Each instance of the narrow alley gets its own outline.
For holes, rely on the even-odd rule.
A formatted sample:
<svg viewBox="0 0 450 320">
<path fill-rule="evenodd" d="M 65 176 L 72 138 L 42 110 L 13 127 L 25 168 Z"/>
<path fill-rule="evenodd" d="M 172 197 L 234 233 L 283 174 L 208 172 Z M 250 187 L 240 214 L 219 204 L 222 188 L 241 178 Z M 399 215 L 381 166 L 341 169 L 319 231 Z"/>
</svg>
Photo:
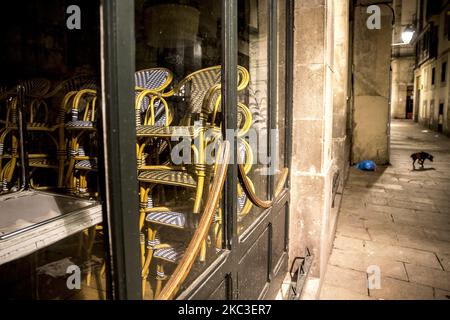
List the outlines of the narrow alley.
<svg viewBox="0 0 450 320">
<path fill-rule="evenodd" d="M 371 173 L 362 172 L 352 167 L 345 191 L 334 244 L 321 293 L 321 299 L 341 299 L 345 300 L 362 299 L 450 299 L 450 138 L 427 130 L 411 121 L 393 121 L 392 127 L 391 166 L 378 168 L 377 172 Z M 413 171 L 410 155 L 419 151 L 425 151 L 434 155 L 435 159 L 434 163 L 427 161 L 424 170 Z M 381 289 L 369 290 L 367 269 L 374 266 L 379 267 L 381 272 Z"/>
</svg>

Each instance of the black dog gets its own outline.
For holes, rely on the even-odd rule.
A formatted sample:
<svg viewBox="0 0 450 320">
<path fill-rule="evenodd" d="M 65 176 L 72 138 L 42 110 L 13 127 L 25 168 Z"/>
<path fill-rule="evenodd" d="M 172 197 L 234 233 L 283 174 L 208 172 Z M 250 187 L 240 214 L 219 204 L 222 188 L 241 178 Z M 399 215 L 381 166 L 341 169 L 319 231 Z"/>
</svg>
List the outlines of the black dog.
<svg viewBox="0 0 450 320">
<path fill-rule="evenodd" d="M 421 152 L 413 154 L 412 153 L 411 157 L 413 161 L 413 169 L 416 170 L 415 165 L 416 162 L 418 161 L 422 168 L 424 168 L 424 163 L 427 159 L 428 160 L 432 162 L 434 161 L 434 156 L 431 155 L 431 154 L 424 152 Z"/>
</svg>

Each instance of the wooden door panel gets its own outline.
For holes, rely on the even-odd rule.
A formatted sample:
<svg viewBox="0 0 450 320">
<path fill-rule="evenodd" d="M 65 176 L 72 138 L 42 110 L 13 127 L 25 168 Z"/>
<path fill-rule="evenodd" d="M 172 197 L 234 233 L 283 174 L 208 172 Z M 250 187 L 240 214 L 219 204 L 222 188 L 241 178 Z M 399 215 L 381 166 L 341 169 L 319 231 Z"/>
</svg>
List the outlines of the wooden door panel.
<svg viewBox="0 0 450 320">
<path fill-rule="evenodd" d="M 238 284 L 238 288 L 239 292 L 238 297 L 241 300 L 254 300 L 258 299 L 267 284 L 269 276 L 269 239 L 269 228 L 267 228 L 244 255 L 239 263 Z"/>
<path fill-rule="evenodd" d="M 273 232 L 272 233 L 272 272 L 275 273 L 277 266 L 280 262 L 283 256 L 286 251 L 287 227 L 286 229 L 287 221 L 287 205 L 282 207 L 278 212 L 274 213 L 272 228 Z"/>
</svg>

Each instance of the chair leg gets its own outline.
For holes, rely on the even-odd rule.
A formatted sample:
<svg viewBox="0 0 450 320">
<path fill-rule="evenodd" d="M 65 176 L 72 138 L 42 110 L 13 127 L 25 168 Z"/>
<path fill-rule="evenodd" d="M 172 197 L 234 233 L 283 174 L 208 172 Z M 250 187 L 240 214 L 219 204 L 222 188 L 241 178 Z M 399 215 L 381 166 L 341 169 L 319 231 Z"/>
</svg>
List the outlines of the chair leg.
<svg viewBox="0 0 450 320">
<path fill-rule="evenodd" d="M 72 184 L 70 188 L 70 189 L 72 193 L 73 194 L 78 196 L 79 194 L 79 187 L 80 185 L 79 178 L 78 178 L 74 175 L 72 180 Z"/>
<path fill-rule="evenodd" d="M 153 256 L 153 247 L 156 235 L 156 231 L 152 230 L 149 226 L 147 232 L 148 243 L 147 244 L 147 251 L 144 264 L 142 270 L 142 287 L 143 297 L 145 296 L 146 288 L 146 287 L 148 280 L 149 271 L 151 263 Z M 149 285 L 150 295 L 152 295 L 152 289 L 150 283 Z M 152 299 L 153 297 L 149 298 Z"/>
<path fill-rule="evenodd" d="M 147 251 L 142 270 L 142 278 L 144 279 L 148 278 L 149 270 L 153 256 L 154 247 L 157 234 L 157 231 L 152 229 L 151 227 L 148 227 L 147 232 L 148 242 L 147 247 Z"/>
<path fill-rule="evenodd" d="M 197 188 L 194 206 L 193 213 L 197 214 L 200 213 L 200 209 L 202 200 L 204 183 L 205 179 L 205 175 L 204 172 L 200 172 L 198 175 L 198 179 Z"/>
<path fill-rule="evenodd" d="M 78 192 L 79 192 L 81 196 L 86 195 L 88 193 L 87 184 L 86 173 L 84 172 L 80 172 L 80 176 L 79 181 L 80 184 Z"/>
<path fill-rule="evenodd" d="M 139 213 L 139 229 L 142 233 L 143 228 L 144 230 L 145 218 L 145 209 L 147 206 L 148 197 L 149 189 L 147 188 L 141 187 L 140 190 L 140 201 L 139 206 L 140 204 Z"/>
<path fill-rule="evenodd" d="M 167 276 L 165 275 L 164 270 L 163 262 L 161 262 L 157 267 L 157 273 L 156 282 L 157 280 L 155 294 L 155 298 L 156 300 L 161 292 L 163 284 L 164 281 L 167 280 Z"/>
<path fill-rule="evenodd" d="M 145 218 L 146 214 L 145 213 L 145 209 L 147 208 L 150 190 L 150 187 L 142 187 L 141 185 L 140 190 L 140 215 L 139 226 L 141 233 L 143 229 L 145 222 Z"/>
<path fill-rule="evenodd" d="M 58 132 L 58 141 L 59 139 L 58 146 L 57 154 L 58 162 L 58 188 L 63 188 L 64 186 L 64 179 L 65 179 L 64 175 L 65 167 L 67 159 L 66 140 L 65 137 L 65 130 L 63 125 L 62 124 Z M 61 123 L 64 123 L 65 112 L 65 108 L 61 109 L 61 116 L 62 118 Z"/>
<path fill-rule="evenodd" d="M 222 209 L 219 208 L 218 215 L 217 214 L 215 219 L 214 226 L 214 237 L 216 244 L 215 244 L 217 249 L 222 249 Z"/>
<path fill-rule="evenodd" d="M 219 239 L 220 231 L 220 224 L 216 222 L 214 226 L 214 236 L 216 243 L 216 247 L 219 248 L 220 248 L 219 245 L 219 241 L 220 237 Z"/>
<path fill-rule="evenodd" d="M 105 260 L 102 265 L 100 272 L 100 277 L 103 277 L 105 275 L 106 271 L 106 260 Z"/>
<path fill-rule="evenodd" d="M 201 245 L 200 253 L 199 258 L 200 262 L 203 263 L 206 261 L 206 257 L 207 249 L 206 240 L 204 240 Z"/>
<path fill-rule="evenodd" d="M 1 171 L 2 185 L 2 190 L 3 192 L 7 192 L 8 190 L 8 184 L 9 186 L 7 175 L 8 177 L 8 171 L 10 170 L 11 162 L 10 162 L 6 164 L 2 172 Z"/>
<path fill-rule="evenodd" d="M 140 235 L 140 240 L 141 258 L 141 265 L 142 269 L 144 267 L 145 259 L 145 249 L 146 245 L 145 240 L 145 236 L 142 232 Z"/>
<path fill-rule="evenodd" d="M 75 160 L 72 155 L 72 157 L 70 159 L 68 167 L 67 172 L 65 179 L 65 185 L 70 184 L 70 182 L 73 178 L 74 174 Z"/>
</svg>

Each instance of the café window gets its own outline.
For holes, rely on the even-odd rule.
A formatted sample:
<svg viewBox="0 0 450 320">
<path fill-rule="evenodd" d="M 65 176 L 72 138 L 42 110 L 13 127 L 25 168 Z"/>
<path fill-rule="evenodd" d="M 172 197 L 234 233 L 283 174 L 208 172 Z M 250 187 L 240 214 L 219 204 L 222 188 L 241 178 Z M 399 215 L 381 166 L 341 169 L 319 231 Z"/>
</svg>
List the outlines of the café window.
<svg viewBox="0 0 450 320">
<path fill-rule="evenodd" d="M 148 0 L 135 2 L 136 22 L 136 90 L 135 94 L 137 161 L 139 188 L 142 273 L 143 299 L 159 299 L 169 297 L 184 296 L 216 261 L 220 261 L 227 252 L 230 222 L 236 220 L 235 231 L 238 237 L 254 230 L 253 225 L 271 208 L 274 192 L 272 184 L 274 179 L 284 180 L 285 153 L 286 65 L 286 1 L 279 2 L 280 11 L 275 11 L 274 2 L 267 0 L 237 0 L 237 29 L 236 66 L 225 65 L 223 54 L 225 26 L 223 22 L 223 3 L 219 1 Z M 220 146 L 224 138 L 236 143 L 235 157 L 238 174 L 226 181 L 226 191 L 208 226 L 209 232 L 201 241 L 199 252 L 188 251 L 196 240 L 208 210 L 208 200 L 214 197 L 212 185 L 216 175 L 215 153 L 211 163 L 207 162 L 208 149 L 216 144 Z M 269 49 L 269 38 L 280 38 L 274 56 Z M 222 85 L 228 83 L 223 70 L 229 75 L 233 73 L 236 81 L 233 87 Z M 270 34 L 271 19 L 280 26 L 277 34 Z M 235 93 L 236 101 L 226 101 L 223 97 L 231 92 Z M 192 268 L 184 269 L 179 267 L 190 258 Z M 225 124 L 230 118 L 236 121 L 234 129 L 232 123 Z M 271 113 L 270 103 L 276 108 Z M 183 278 L 176 284 L 174 278 Z"/>
<path fill-rule="evenodd" d="M 72 1 L 72 10 L 65 1 L 52 0 L 48 1 L 23 0 L 4 3 L 0 23 L 1 56 L 0 61 L 0 160 L 0 282 L 2 299 L 106 299 L 108 294 L 104 279 L 108 268 L 105 252 L 104 228 L 98 178 L 98 158 L 103 136 L 98 132 L 100 79 L 100 34 L 99 1 Z M 67 20 L 71 14 L 77 14 L 81 9 L 83 18 L 81 28 L 70 29 Z M 75 275 L 73 286 L 67 285 L 67 272 Z"/>
<path fill-rule="evenodd" d="M 267 0 L 252 1 L 248 0 L 240 0 L 238 4 L 238 62 L 248 69 L 250 74 L 250 80 L 248 88 L 240 94 L 239 99 L 243 104 L 248 106 L 253 118 L 252 125 L 248 135 L 238 142 L 241 149 L 242 147 L 243 159 L 248 160 L 246 164 L 246 170 L 255 193 L 262 198 L 267 199 L 269 192 L 269 166 L 259 161 L 268 157 L 268 142 L 270 130 L 269 124 L 268 85 L 268 39 L 268 22 L 269 6 Z M 243 186 L 238 185 L 238 219 L 239 227 L 238 231 L 241 235 L 256 219 L 264 210 L 254 206 L 243 190 Z"/>
<path fill-rule="evenodd" d="M 148 299 L 157 298 L 168 280 L 173 274 L 182 257 L 187 255 L 186 249 L 199 229 L 206 203 L 211 196 L 209 188 L 216 172 L 216 165 L 207 159 L 208 147 L 222 140 L 221 126 L 222 122 L 221 97 L 222 67 L 221 44 L 222 18 L 220 1 L 152 1 L 136 1 L 136 124 L 137 162 L 141 209 L 141 223 L 140 228 L 143 245 L 143 298 Z M 223 208 L 219 207 L 215 213 L 206 238 L 202 241 L 200 252 L 183 285 L 187 286 L 206 269 L 222 250 L 222 234 Z M 237 68 L 239 86 L 246 87 L 247 76 L 245 68 Z M 188 147 L 181 150 L 181 146 Z"/>
</svg>

